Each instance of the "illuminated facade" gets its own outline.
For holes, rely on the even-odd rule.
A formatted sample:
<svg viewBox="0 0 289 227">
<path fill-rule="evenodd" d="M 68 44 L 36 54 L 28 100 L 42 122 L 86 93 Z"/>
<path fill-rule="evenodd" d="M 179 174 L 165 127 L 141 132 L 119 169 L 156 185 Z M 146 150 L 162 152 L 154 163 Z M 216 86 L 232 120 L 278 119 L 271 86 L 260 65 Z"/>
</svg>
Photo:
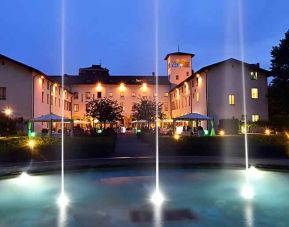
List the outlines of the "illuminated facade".
<svg viewBox="0 0 289 227">
<path fill-rule="evenodd" d="M 87 68 L 80 68 L 78 75 L 65 75 L 65 92 L 61 88 L 61 76 L 48 76 L 38 70 L 2 55 L 0 55 L 0 107 L 4 113 L 9 108 L 13 111 L 13 116 L 28 119 L 51 113 L 61 116 L 61 99 L 64 98 L 65 117 L 81 122 L 89 121 L 85 116 L 86 104 L 91 100 L 107 97 L 116 100 L 123 108 L 124 119 L 120 124 L 129 127 L 134 120 L 131 115 L 132 105 L 142 97 L 152 98 L 156 97 L 155 75 L 145 76 L 109 76 L 109 70 L 98 65 L 93 65 Z M 244 119 L 243 109 L 244 99 L 247 107 L 247 121 L 268 120 L 267 87 L 267 77 L 269 72 L 261 68 L 256 64 L 243 63 L 235 59 L 230 59 L 204 67 L 194 73 L 192 66 L 192 59 L 194 55 L 189 53 L 175 52 L 169 54 L 164 58 L 167 62 L 167 76 L 159 76 L 159 100 L 163 105 L 163 110 L 168 121 L 175 117 L 194 112 L 213 117 L 217 126 L 220 119 Z M 242 78 L 242 72 L 244 72 L 245 86 L 244 90 L 247 94 L 243 95 Z M 47 124 L 37 124 L 36 129 L 46 128 Z"/>
</svg>

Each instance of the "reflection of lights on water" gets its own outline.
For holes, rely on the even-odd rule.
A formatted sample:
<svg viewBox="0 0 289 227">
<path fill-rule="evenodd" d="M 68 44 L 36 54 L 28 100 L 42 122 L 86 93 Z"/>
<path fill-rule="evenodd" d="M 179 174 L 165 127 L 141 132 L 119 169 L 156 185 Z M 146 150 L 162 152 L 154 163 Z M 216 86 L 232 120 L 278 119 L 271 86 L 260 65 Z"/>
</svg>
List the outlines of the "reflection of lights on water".
<svg viewBox="0 0 289 227">
<path fill-rule="evenodd" d="M 261 171 L 256 168 L 253 166 L 251 166 L 248 170 L 249 177 L 252 178 L 260 178 L 261 176 Z"/>
<path fill-rule="evenodd" d="M 249 200 L 253 199 L 255 194 L 254 195 L 254 190 L 252 186 L 251 185 L 247 183 L 247 184 L 244 185 L 242 189 L 241 194 L 244 199 Z"/>
<path fill-rule="evenodd" d="M 57 201 L 58 206 L 61 207 L 65 207 L 69 205 L 69 200 L 67 196 L 64 192 L 61 192 L 61 193 L 58 198 Z"/>
<path fill-rule="evenodd" d="M 27 182 L 31 181 L 31 176 L 26 172 L 22 172 L 19 176 L 18 178 L 21 183 L 29 183 Z"/>
<path fill-rule="evenodd" d="M 161 190 L 155 190 L 155 191 L 152 195 L 150 199 L 150 200 L 153 204 L 157 206 L 161 206 L 165 200 L 165 199 L 164 195 L 159 191 Z"/>
</svg>

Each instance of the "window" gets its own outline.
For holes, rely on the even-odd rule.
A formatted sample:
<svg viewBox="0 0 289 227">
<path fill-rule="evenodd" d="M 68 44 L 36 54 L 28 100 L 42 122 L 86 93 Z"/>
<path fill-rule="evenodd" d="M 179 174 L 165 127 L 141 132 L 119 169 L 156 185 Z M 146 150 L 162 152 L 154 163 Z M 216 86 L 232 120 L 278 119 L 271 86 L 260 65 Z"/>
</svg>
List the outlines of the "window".
<svg viewBox="0 0 289 227">
<path fill-rule="evenodd" d="M 55 96 L 55 103 L 54 103 L 56 107 L 57 103 L 57 98 Z"/>
<path fill-rule="evenodd" d="M 200 98 L 200 96 L 198 92 L 196 94 L 196 101 L 199 102 Z"/>
<path fill-rule="evenodd" d="M 167 93 L 166 91 L 164 94 L 164 97 L 168 97 L 169 95 L 168 91 Z"/>
<path fill-rule="evenodd" d="M 61 90 L 60 86 L 58 90 L 58 94 L 60 97 Z M 67 92 L 66 92 L 65 96 L 66 95 L 65 99 L 66 97 L 67 99 Z"/>
<path fill-rule="evenodd" d="M 189 72 L 186 72 L 186 76 L 188 77 L 189 76 Z"/>
<path fill-rule="evenodd" d="M 251 80 L 257 80 L 258 76 L 258 72 L 254 71 L 256 72 L 251 72 Z"/>
<path fill-rule="evenodd" d="M 60 102 L 60 98 L 58 98 L 58 104 L 59 108 L 61 104 Z"/>
<path fill-rule="evenodd" d="M 124 97 L 124 92 L 120 92 L 120 97 Z"/>
<path fill-rule="evenodd" d="M 124 111 L 125 107 L 124 109 L 124 103 L 122 102 L 120 102 L 120 105 Z"/>
<path fill-rule="evenodd" d="M 73 99 L 78 99 L 79 97 L 79 93 L 78 92 L 74 92 L 73 97 L 75 98 Z"/>
<path fill-rule="evenodd" d="M 51 105 L 53 105 L 53 95 L 52 97 L 51 95 L 50 100 Z"/>
<path fill-rule="evenodd" d="M 50 88 L 50 85 L 48 80 L 47 82 L 47 90 L 51 89 Z"/>
<path fill-rule="evenodd" d="M 74 104 L 74 112 L 79 112 L 79 104 Z"/>
<path fill-rule="evenodd" d="M 0 87 L 0 100 L 6 100 L 6 87 Z"/>
<path fill-rule="evenodd" d="M 133 91 L 131 96 L 133 97 L 136 97 L 136 93 L 134 92 Z"/>
<path fill-rule="evenodd" d="M 86 100 L 90 100 L 91 97 L 90 94 L 91 96 L 90 92 L 85 92 L 85 96 Z"/>
<path fill-rule="evenodd" d="M 42 89 L 46 88 L 45 87 L 45 83 L 44 85 L 45 81 L 44 78 L 41 78 L 41 81 Z"/>
<path fill-rule="evenodd" d="M 109 92 L 109 97 L 113 97 L 113 93 L 111 92 Z"/>
<path fill-rule="evenodd" d="M 258 88 L 252 88 L 251 91 L 251 98 L 254 99 L 258 99 Z"/>
<path fill-rule="evenodd" d="M 179 80 L 179 75 L 176 75 L 176 80 Z"/>
<path fill-rule="evenodd" d="M 169 103 L 165 102 L 164 101 L 163 106 L 164 111 L 168 111 L 168 104 Z"/>
<path fill-rule="evenodd" d="M 48 93 L 47 96 L 47 104 L 49 104 L 50 95 Z"/>
<path fill-rule="evenodd" d="M 102 93 L 101 92 L 97 92 L 97 97 L 98 99 L 102 97 Z"/>
<path fill-rule="evenodd" d="M 81 94 L 81 102 L 83 102 L 83 94 Z"/>
<path fill-rule="evenodd" d="M 256 114 L 255 114 L 253 115 L 252 116 L 252 122 L 256 122 L 260 120 L 260 116 Z"/>
<path fill-rule="evenodd" d="M 231 94 L 229 96 L 229 105 L 235 105 L 235 95 Z"/>
<path fill-rule="evenodd" d="M 42 92 L 42 103 L 44 103 L 44 92 Z"/>
</svg>

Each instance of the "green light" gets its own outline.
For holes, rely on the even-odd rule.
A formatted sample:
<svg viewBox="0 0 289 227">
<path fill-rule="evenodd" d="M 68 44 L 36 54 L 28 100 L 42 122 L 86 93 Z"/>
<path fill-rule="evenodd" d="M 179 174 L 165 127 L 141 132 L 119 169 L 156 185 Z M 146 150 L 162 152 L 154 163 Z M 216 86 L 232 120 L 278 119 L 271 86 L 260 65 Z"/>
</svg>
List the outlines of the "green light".
<svg viewBox="0 0 289 227">
<path fill-rule="evenodd" d="M 204 135 L 207 136 L 209 133 L 209 131 L 205 129 L 204 131 Z"/>
<path fill-rule="evenodd" d="M 30 135 L 31 137 L 35 137 L 36 135 L 36 133 L 35 132 L 31 132 Z"/>
<path fill-rule="evenodd" d="M 97 133 L 100 134 L 102 133 L 102 130 L 100 129 L 98 129 Z"/>
<path fill-rule="evenodd" d="M 136 131 L 137 133 L 141 133 L 141 129 L 137 129 Z"/>
</svg>

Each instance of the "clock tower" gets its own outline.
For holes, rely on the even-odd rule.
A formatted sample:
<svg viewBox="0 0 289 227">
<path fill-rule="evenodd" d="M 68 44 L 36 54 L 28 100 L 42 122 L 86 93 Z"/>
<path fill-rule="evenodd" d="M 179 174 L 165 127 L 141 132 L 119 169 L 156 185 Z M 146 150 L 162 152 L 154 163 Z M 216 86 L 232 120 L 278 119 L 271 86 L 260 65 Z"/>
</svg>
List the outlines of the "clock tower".
<svg viewBox="0 0 289 227">
<path fill-rule="evenodd" d="M 167 62 L 167 74 L 169 78 L 169 82 L 172 84 L 177 85 L 183 81 L 187 78 L 192 75 L 192 59 L 194 56 L 194 54 L 181 52 L 177 51 L 179 52 L 176 52 L 170 53 L 166 55 L 165 59 Z"/>
</svg>

